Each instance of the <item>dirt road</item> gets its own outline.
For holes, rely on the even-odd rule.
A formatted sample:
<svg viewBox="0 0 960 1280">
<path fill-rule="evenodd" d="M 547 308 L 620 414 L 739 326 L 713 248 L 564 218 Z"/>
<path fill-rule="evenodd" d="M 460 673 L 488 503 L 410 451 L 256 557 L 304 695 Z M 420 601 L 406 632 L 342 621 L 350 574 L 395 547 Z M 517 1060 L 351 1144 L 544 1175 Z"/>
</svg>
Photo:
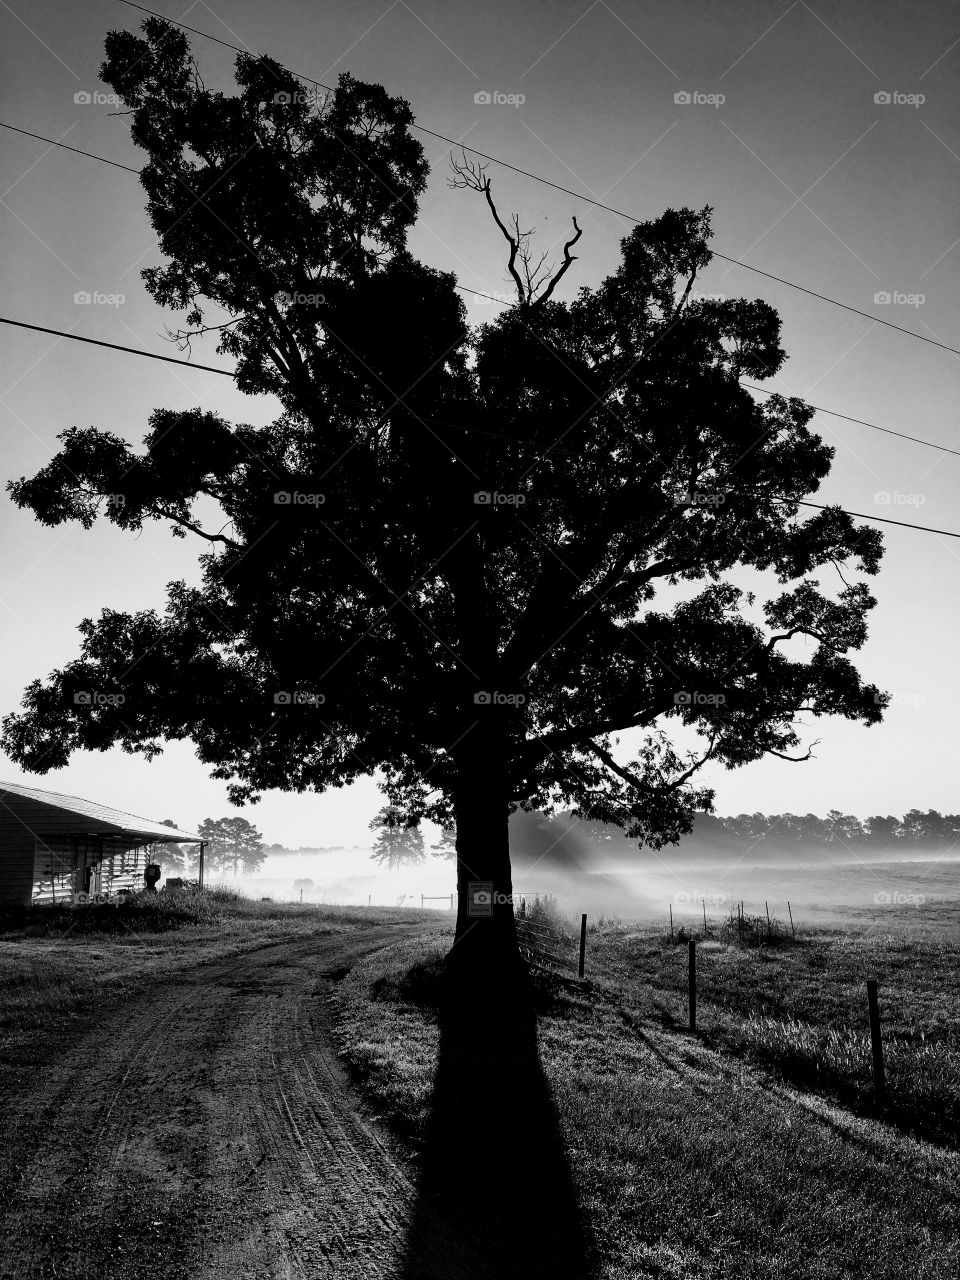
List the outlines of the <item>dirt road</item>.
<svg viewBox="0 0 960 1280">
<path fill-rule="evenodd" d="M 29 1087 L 4 1100 L 3 1142 L 17 1172 L 0 1211 L 0 1277 L 117 1280 L 327 1280 L 387 1278 L 398 1269 L 414 1193 L 409 1173 L 364 1116 L 334 1051 L 327 1005 L 333 981 L 362 956 L 410 933 L 401 925 L 276 944 L 220 963 L 201 965 L 109 1010 L 99 1027 L 75 1039 L 53 1060 L 38 1065 Z M 450 1277 L 458 1271 L 438 1240 L 437 1259 L 422 1259 L 422 1275 Z"/>
</svg>

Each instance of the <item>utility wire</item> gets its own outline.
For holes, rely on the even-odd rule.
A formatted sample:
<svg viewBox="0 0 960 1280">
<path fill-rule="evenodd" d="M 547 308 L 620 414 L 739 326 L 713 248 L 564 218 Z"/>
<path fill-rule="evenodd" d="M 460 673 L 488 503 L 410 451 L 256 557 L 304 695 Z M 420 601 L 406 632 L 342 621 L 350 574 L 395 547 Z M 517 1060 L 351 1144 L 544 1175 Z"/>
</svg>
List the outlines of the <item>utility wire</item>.
<svg viewBox="0 0 960 1280">
<path fill-rule="evenodd" d="M 804 401 L 817 412 L 859 425 L 945 453 L 960 457 L 960 451 L 835 411 Z M 140 170 L 96 154 L 20 128 L 0 120 L 0 128 L 7 129 L 49 144 L 127 171 L 139 176 Z M 517 304 L 461 284 L 456 284 L 455 288 L 459 291 L 481 297 L 498 304 L 513 307 Z M 760 394 L 771 396 L 782 393 L 745 382 L 741 385 Z M 195 368 L 210 368 L 188 362 L 175 360 L 171 362 L 189 364 Z M 151 358 L 171 360 L 170 357 L 154 356 Z M 212 369 L 210 371 L 227 373 L 229 371 Z M 478 427 L 465 429 L 479 431 Z M 487 432 L 493 435 L 501 434 Z"/>
<path fill-rule="evenodd" d="M 61 338 L 91 344 L 110 349 L 234 378 L 233 371 L 157 354 L 141 349 L 91 338 L 51 328 L 0 316 L 0 323 L 49 334 Z M 960 533 L 861 513 L 847 511 L 840 507 L 842 512 L 856 518 L 960 538 Z M 798 505 L 821 510 L 830 509 L 823 505 L 794 499 L 774 498 L 774 501 L 786 503 L 794 502 Z M 519 439 L 503 435 L 502 438 L 522 443 Z M 458 429 L 479 431 L 481 429 L 459 426 Z M 480 433 L 501 436 L 503 433 L 489 432 Z M 437 424 L 453 427 L 457 424 Z"/>
<path fill-rule="evenodd" d="M 139 176 L 140 170 L 105 157 L 69 145 L 12 125 L 8 123 L 0 121 L 0 127 L 47 143 L 52 146 L 67 150 L 99 161 L 106 164 L 125 170 Z"/>
<path fill-rule="evenodd" d="M 709 250 L 713 256 L 818 299 L 878 324 L 954 354 L 960 355 L 960 350 L 925 335 L 878 317 L 811 289 L 715 250 Z M 621 210 L 547 179 L 493 155 L 479 150 L 414 122 L 410 128 L 456 147 L 595 207 L 639 225 L 642 220 Z M 263 60 L 266 55 L 253 55 L 250 51 L 166 16 L 130 0 L 116 0 L 121 4 L 148 14 L 237 52 Z M 284 66 L 286 71 L 297 78 L 330 92 L 336 92 L 332 86 Z"/>
<path fill-rule="evenodd" d="M 66 332 L 5 317 L 0 317 L 0 323 L 49 334 L 63 338 L 129 353 L 153 359 L 219 374 L 233 378 L 235 376 L 232 371 L 150 352 L 144 349 L 135 348 Z"/>
<path fill-rule="evenodd" d="M 814 404 L 804 400 L 808 407 L 817 412 L 859 425 L 946 453 L 960 457 L 960 451 L 949 447 L 903 433 Z M 465 286 L 456 285 L 459 290 L 474 294 L 505 306 L 515 307 L 517 304 Z M 780 394 L 787 394 L 746 382 L 741 382 L 740 385 L 747 389 L 769 396 Z"/>
</svg>

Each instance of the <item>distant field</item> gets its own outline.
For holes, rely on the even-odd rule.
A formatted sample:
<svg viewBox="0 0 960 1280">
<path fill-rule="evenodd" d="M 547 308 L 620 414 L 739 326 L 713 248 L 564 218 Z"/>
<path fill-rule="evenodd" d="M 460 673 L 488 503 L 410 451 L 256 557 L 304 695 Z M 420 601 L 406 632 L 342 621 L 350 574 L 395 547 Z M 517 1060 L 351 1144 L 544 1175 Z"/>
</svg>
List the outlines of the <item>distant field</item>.
<svg viewBox="0 0 960 1280">
<path fill-rule="evenodd" d="M 917 860 L 797 864 L 786 861 L 744 862 L 728 859 L 706 862 L 681 860 L 668 850 L 657 853 L 643 851 L 632 864 L 560 876 L 541 867 L 515 876 L 515 892 L 548 892 L 554 894 L 561 909 L 569 915 L 611 916 L 634 921 L 668 919 L 670 907 L 676 920 L 702 915 L 705 901 L 708 919 L 719 921 L 742 900 L 748 912 L 763 912 L 767 903 L 772 914 L 787 921 L 789 900 L 796 922 L 842 925 L 885 920 L 892 927 L 922 927 L 923 918 L 941 919 L 952 910 L 960 921 L 960 861 L 955 856 Z"/>
</svg>

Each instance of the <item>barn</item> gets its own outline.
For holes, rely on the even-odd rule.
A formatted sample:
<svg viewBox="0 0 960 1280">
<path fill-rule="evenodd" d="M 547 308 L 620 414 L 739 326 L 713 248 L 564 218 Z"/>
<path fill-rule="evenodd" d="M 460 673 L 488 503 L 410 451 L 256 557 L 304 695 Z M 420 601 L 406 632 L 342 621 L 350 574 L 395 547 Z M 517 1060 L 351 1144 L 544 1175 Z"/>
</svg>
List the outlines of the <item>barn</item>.
<svg viewBox="0 0 960 1280">
<path fill-rule="evenodd" d="M 155 858 L 157 846 L 172 843 L 203 844 L 199 836 L 81 798 L 12 783 L 0 783 L 0 903 L 17 903 L 70 901 L 77 892 L 99 893 L 142 888 L 144 867 Z"/>
</svg>

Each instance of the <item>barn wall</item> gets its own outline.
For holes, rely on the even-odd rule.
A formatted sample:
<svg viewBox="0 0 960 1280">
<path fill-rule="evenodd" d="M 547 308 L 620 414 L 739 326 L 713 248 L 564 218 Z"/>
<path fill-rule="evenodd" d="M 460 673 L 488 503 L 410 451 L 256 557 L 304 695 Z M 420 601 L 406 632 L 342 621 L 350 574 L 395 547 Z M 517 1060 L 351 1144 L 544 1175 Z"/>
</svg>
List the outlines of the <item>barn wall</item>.
<svg viewBox="0 0 960 1280">
<path fill-rule="evenodd" d="M 50 881 L 51 850 L 71 850 L 70 865 L 74 867 L 73 842 L 77 840 L 76 876 L 56 888 L 57 898 L 82 886 L 82 866 L 99 864 L 99 836 L 103 836 L 108 846 L 102 868 L 101 888 L 115 891 L 122 887 L 141 888 L 144 854 L 132 856 L 133 846 L 144 845 L 161 836 L 187 835 L 147 823 L 143 824 L 134 816 L 81 800 L 61 803 L 40 799 L 40 794 L 21 794 L 0 784 L 0 903 L 28 903 L 35 897 L 40 901 L 54 896 Z M 119 851 L 125 846 L 128 851 L 125 857 Z"/>
<path fill-rule="evenodd" d="M 33 887 L 35 838 L 33 832 L 0 804 L 0 903 L 30 903 Z"/>
</svg>

